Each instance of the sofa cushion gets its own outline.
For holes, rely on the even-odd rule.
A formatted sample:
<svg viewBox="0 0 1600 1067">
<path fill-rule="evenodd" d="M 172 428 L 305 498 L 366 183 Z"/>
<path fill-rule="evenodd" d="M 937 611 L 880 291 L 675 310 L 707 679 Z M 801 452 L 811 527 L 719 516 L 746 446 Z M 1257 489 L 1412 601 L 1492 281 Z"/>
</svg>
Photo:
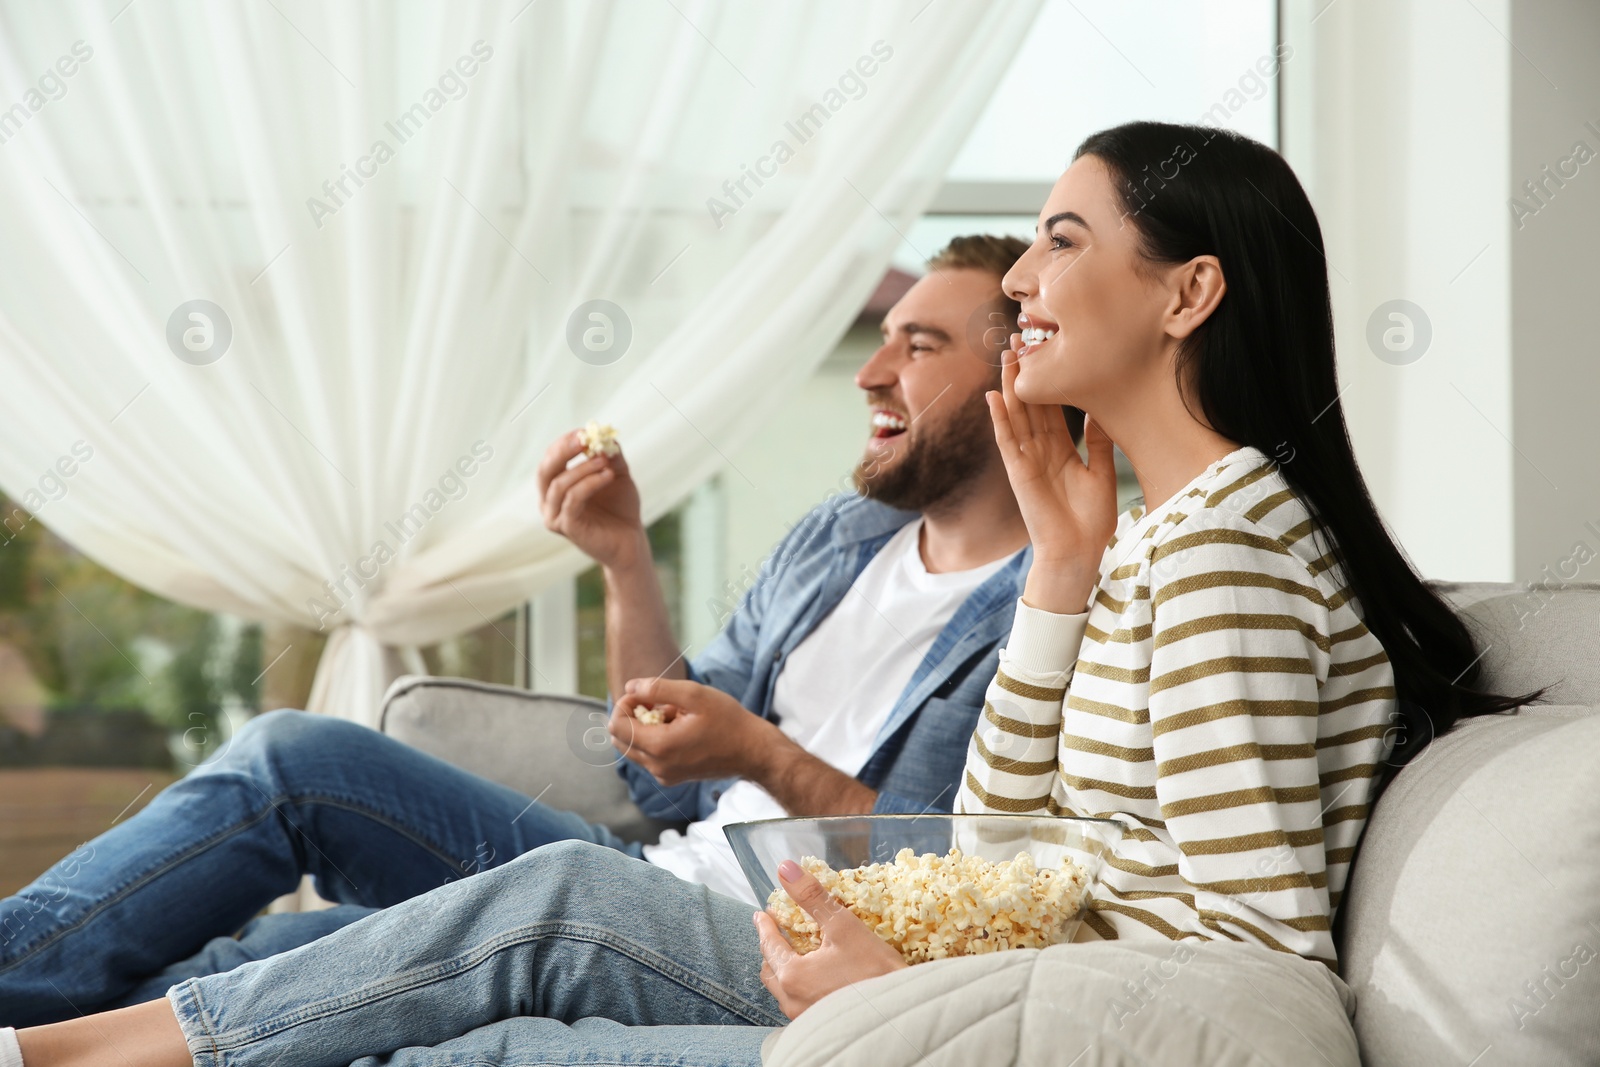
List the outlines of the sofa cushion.
<svg viewBox="0 0 1600 1067">
<path fill-rule="evenodd" d="M 1600 803 L 1593 778 L 1600 763 L 1600 713 L 1591 707 L 1534 706 L 1516 714 L 1470 719 L 1431 744 L 1391 782 L 1371 815 L 1343 903 L 1342 973 L 1357 996 L 1356 1030 L 1367 1067 L 1520 1063 L 1548 1065 L 1600 1064 L 1600 911 Z M 1503 664 L 1496 677 L 1515 686 L 1533 683 L 1544 666 Z M 1581 664 L 1566 677 L 1583 678 Z M 1589 655 L 1597 648 L 1590 629 Z"/>
<path fill-rule="evenodd" d="M 1302 1064 L 1357 1067 L 1357 1049 L 1347 1013 L 1352 1003 L 1345 985 L 1323 966 L 1250 943 L 1152 940 L 1078 943 L 1038 951 L 1020 950 L 922 964 L 834 992 L 765 1042 L 764 1067 L 1072 1067 L 1197 1064 L 1233 1067 Z"/>
</svg>

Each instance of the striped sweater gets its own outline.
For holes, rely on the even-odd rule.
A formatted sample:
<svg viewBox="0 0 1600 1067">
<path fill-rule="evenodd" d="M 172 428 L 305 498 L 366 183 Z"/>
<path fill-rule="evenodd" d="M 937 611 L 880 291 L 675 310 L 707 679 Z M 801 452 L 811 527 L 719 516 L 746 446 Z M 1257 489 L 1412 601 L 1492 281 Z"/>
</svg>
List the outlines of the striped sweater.
<svg viewBox="0 0 1600 1067">
<path fill-rule="evenodd" d="M 1096 888 L 1079 938 L 1153 937 L 1249 940 L 1337 967 L 1331 924 L 1391 741 L 1397 710 L 1390 661 L 1345 588 L 1327 535 L 1262 452 L 1245 447 L 1218 461 L 1165 504 L 1146 515 L 1136 508 L 1124 514 L 1101 563 L 1099 584 L 1086 614 L 1059 616 L 1021 605 L 969 749 L 957 811 L 1112 817 L 1127 827 Z"/>
</svg>

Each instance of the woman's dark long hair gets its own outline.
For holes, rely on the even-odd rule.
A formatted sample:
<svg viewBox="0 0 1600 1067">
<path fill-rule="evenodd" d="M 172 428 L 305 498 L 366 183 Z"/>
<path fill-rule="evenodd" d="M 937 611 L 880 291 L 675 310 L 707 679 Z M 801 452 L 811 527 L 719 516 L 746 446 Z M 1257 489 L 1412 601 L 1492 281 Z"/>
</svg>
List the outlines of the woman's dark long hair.
<svg viewBox="0 0 1600 1067">
<path fill-rule="evenodd" d="M 1179 374 L 1187 399 L 1216 433 L 1279 459 L 1284 477 L 1332 537 L 1345 580 L 1367 627 L 1382 642 L 1395 674 L 1400 716 L 1391 766 L 1400 766 L 1461 718 L 1513 709 L 1540 694 L 1506 698 L 1479 690 L 1480 655 L 1465 624 L 1441 598 L 1421 581 L 1384 526 L 1358 468 L 1338 398 L 1332 311 L 1322 234 L 1313 208 L 1288 164 L 1273 150 L 1240 134 L 1208 127 L 1136 122 L 1092 134 L 1074 156 L 1092 155 L 1108 167 L 1147 260 L 1178 264 L 1206 254 L 1218 257 L 1226 280 L 1227 292 L 1205 324 L 1186 341 L 1179 354 Z"/>
</svg>

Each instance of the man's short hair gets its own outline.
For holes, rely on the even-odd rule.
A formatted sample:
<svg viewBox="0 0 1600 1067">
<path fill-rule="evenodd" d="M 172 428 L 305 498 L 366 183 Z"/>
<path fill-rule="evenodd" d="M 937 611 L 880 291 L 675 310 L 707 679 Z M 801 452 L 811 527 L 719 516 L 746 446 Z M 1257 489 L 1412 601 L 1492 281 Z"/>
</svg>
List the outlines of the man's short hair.
<svg viewBox="0 0 1600 1067">
<path fill-rule="evenodd" d="M 977 234 L 956 237 L 930 258 L 927 265 L 930 270 L 951 269 L 973 269 L 987 272 L 995 276 L 998 282 L 1028 249 L 1029 242 L 1018 237 Z M 1020 311 L 1020 304 L 1001 291 L 1001 310 L 1010 322 L 1014 324 Z"/>
<path fill-rule="evenodd" d="M 982 234 L 956 236 L 928 260 L 927 267 L 933 271 L 944 269 L 973 269 L 987 272 L 995 276 L 997 282 L 1002 280 L 1011 267 L 1030 247 L 1030 242 L 1019 237 Z M 1084 428 L 1084 414 L 1080 409 L 1067 405 L 1062 406 L 1074 442 L 1081 442 Z M 1002 288 L 1000 295 L 1000 312 L 1014 325 L 1021 310 L 1020 303 L 1011 298 Z"/>
</svg>

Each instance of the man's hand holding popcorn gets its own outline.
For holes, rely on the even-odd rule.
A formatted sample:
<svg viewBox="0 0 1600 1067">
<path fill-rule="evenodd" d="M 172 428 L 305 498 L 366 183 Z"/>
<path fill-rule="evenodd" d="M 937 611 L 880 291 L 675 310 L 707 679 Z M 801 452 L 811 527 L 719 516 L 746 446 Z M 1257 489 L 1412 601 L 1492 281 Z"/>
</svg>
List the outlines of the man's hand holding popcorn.
<svg viewBox="0 0 1600 1067">
<path fill-rule="evenodd" d="M 610 568 L 651 567 L 648 540 L 642 519 L 639 493 L 620 448 L 612 440 L 599 449 L 591 449 L 592 438 L 582 429 L 559 436 L 548 449 L 537 471 L 542 516 L 546 528 L 568 539 L 602 566 Z"/>
<path fill-rule="evenodd" d="M 903 957 L 836 899 L 813 877 L 793 861 L 784 861 L 778 868 L 779 881 L 785 891 L 820 928 L 821 947 L 801 956 L 789 943 L 773 918 L 763 911 L 753 914 L 764 959 L 760 979 L 790 1019 L 796 1018 L 818 1000 L 843 987 L 908 967 Z"/>
<path fill-rule="evenodd" d="M 682 782 L 737 776 L 761 783 L 774 752 L 792 744 L 776 725 L 746 710 L 735 698 L 715 688 L 687 680 L 659 678 L 629 680 L 622 697 L 616 701 L 607 729 L 616 748 L 668 787 Z M 636 709 L 654 709 L 663 713 L 664 722 L 657 724 L 639 720 Z"/>
</svg>

